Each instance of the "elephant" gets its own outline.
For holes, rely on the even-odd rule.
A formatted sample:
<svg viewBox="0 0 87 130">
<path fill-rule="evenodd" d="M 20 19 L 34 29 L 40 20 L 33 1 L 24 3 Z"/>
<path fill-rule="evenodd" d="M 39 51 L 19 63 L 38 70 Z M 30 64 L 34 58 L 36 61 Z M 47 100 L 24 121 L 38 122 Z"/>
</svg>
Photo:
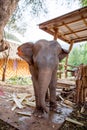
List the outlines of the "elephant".
<svg viewBox="0 0 87 130">
<path fill-rule="evenodd" d="M 35 116 L 42 117 L 44 113 L 44 112 L 48 113 L 50 107 L 52 111 L 54 109 L 55 109 L 57 105 L 56 102 L 56 91 L 57 73 L 58 65 L 61 60 L 68 55 L 68 51 L 62 48 L 61 46 L 56 40 L 50 41 L 43 39 L 39 40 L 36 43 L 28 42 L 21 45 L 17 48 L 18 52 L 17 51 L 18 56 L 25 60 L 29 65 L 30 72 L 32 76 L 32 79 L 34 90 L 36 102 L 36 107 L 34 113 Z M 50 106 L 49 108 L 46 106 L 46 102 L 45 99 L 48 88 L 49 88 L 50 97 L 50 101 L 49 102 Z"/>
</svg>

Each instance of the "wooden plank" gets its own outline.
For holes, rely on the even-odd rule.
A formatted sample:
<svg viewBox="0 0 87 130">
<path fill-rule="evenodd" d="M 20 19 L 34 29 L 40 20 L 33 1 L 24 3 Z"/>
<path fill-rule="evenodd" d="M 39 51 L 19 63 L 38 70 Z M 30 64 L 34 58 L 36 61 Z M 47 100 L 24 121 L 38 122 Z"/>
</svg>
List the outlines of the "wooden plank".
<svg viewBox="0 0 87 130">
<path fill-rule="evenodd" d="M 57 40 L 58 36 L 57 34 L 58 32 L 58 28 L 54 28 L 54 40 Z"/>
<path fill-rule="evenodd" d="M 57 83 L 56 87 L 59 88 L 71 88 L 71 87 L 75 88 L 75 84 L 70 83 L 58 82 Z"/>
<path fill-rule="evenodd" d="M 63 34 L 66 35 L 67 35 L 80 32 L 85 31 L 87 30 L 87 28 L 83 28 L 85 29 L 81 29 L 74 31 L 76 32 L 70 32 Z"/>
<path fill-rule="evenodd" d="M 86 14 L 87 10 L 87 7 L 83 7 L 85 8 L 78 9 L 74 11 L 61 16 L 53 19 L 40 24 L 39 25 L 40 28 L 42 28 L 46 26 L 47 24 L 47 26 L 50 25 L 55 24 L 53 23 L 57 24 L 58 22 L 59 26 L 63 21 L 66 21 L 67 25 L 69 22 L 74 22 L 82 19 L 80 15 L 83 14 L 84 14 L 84 18 L 87 18 L 87 12 Z"/>
<path fill-rule="evenodd" d="M 87 7 L 82 7 L 84 8 L 78 9 L 77 10 L 66 14 L 56 18 L 43 23 L 39 24 L 39 28 L 47 32 L 55 37 L 54 39 L 57 39 L 58 38 L 64 41 L 69 43 L 70 45 L 73 41 L 74 43 L 76 42 L 83 41 L 87 40 L 87 36 L 85 39 L 84 37 L 86 36 L 87 32 Z M 55 34 L 54 28 L 58 29 L 58 33 Z M 85 32 L 83 35 L 84 30 Z"/>
<path fill-rule="evenodd" d="M 57 35 L 59 39 L 63 40 L 64 41 L 65 41 L 70 44 L 70 40 L 64 37 L 62 34 L 58 33 Z M 51 30 L 47 28 L 43 28 L 43 30 L 54 36 L 54 32 Z"/>
<path fill-rule="evenodd" d="M 75 30 L 74 32 L 72 28 L 67 25 L 69 24 L 65 24 L 64 22 L 64 24 L 69 30 L 71 32 L 78 38 L 80 37 L 75 33 Z"/>
</svg>

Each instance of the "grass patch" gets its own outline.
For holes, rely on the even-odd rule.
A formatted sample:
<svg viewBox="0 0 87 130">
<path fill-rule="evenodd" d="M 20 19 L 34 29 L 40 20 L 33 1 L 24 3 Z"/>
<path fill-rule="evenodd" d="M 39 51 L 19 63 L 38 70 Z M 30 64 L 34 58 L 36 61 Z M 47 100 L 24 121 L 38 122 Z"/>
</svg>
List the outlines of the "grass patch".
<svg viewBox="0 0 87 130">
<path fill-rule="evenodd" d="M 16 77 L 11 77 L 10 79 L 6 80 L 7 85 L 8 84 L 17 85 L 32 85 L 32 82 L 31 77 L 20 77 L 14 76 Z"/>
</svg>

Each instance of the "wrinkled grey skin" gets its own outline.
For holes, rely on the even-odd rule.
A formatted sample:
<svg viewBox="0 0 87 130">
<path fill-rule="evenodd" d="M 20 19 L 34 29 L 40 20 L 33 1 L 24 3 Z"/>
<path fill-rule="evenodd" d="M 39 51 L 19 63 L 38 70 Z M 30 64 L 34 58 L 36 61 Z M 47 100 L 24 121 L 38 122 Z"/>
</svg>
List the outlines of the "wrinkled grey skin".
<svg viewBox="0 0 87 130">
<path fill-rule="evenodd" d="M 38 40 L 35 44 L 31 43 L 25 43 L 18 47 L 18 55 L 23 59 L 29 64 L 29 68 L 32 76 L 32 78 L 34 89 L 36 101 L 36 108 L 34 114 L 39 117 L 41 117 L 42 116 L 44 112 L 48 112 L 49 110 L 46 106 L 45 99 L 47 90 L 49 87 L 50 95 L 50 108 L 55 109 L 56 105 L 56 83 L 57 79 L 56 78 L 58 65 L 60 60 L 61 61 L 66 55 L 67 57 L 68 51 L 65 50 L 61 48 L 60 44 L 56 41 Z M 22 55 L 20 53 L 21 51 Z"/>
</svg>

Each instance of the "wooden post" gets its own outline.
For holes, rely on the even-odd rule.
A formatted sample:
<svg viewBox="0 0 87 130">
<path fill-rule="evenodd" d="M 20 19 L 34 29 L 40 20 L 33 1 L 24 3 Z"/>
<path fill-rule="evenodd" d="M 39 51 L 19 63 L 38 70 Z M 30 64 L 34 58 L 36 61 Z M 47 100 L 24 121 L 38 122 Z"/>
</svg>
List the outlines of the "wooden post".
<svg viewBox="0 0 87 130">
<path fill-rule="evenodd" d="M 81 64 L 78 69 L 78 72 L 76 78 L 76 102 L 77 104 L 86 102 L 87 92 L 87 65 L 85 65 Z"/>
<path fill-rule="evenodd" d="M 67 70 L 68 58 L 69 56 L 70 55 L 68 54 L 66 58 L 65 65 L 65 78 L 67 78 Z M 69 54 L 71 52 L 70 51 L 71 51 L 73 46 L 73 41 L 70 45 L 69 49 Z"/>
<path fill-rule="evenodd" d="M 54 28 L 54 33 L 55 31 L 54 36 L 54 40 L 57 40 L 58 36 L 57 33 L 58 35 L 58 28 Z"/>
</svg>

